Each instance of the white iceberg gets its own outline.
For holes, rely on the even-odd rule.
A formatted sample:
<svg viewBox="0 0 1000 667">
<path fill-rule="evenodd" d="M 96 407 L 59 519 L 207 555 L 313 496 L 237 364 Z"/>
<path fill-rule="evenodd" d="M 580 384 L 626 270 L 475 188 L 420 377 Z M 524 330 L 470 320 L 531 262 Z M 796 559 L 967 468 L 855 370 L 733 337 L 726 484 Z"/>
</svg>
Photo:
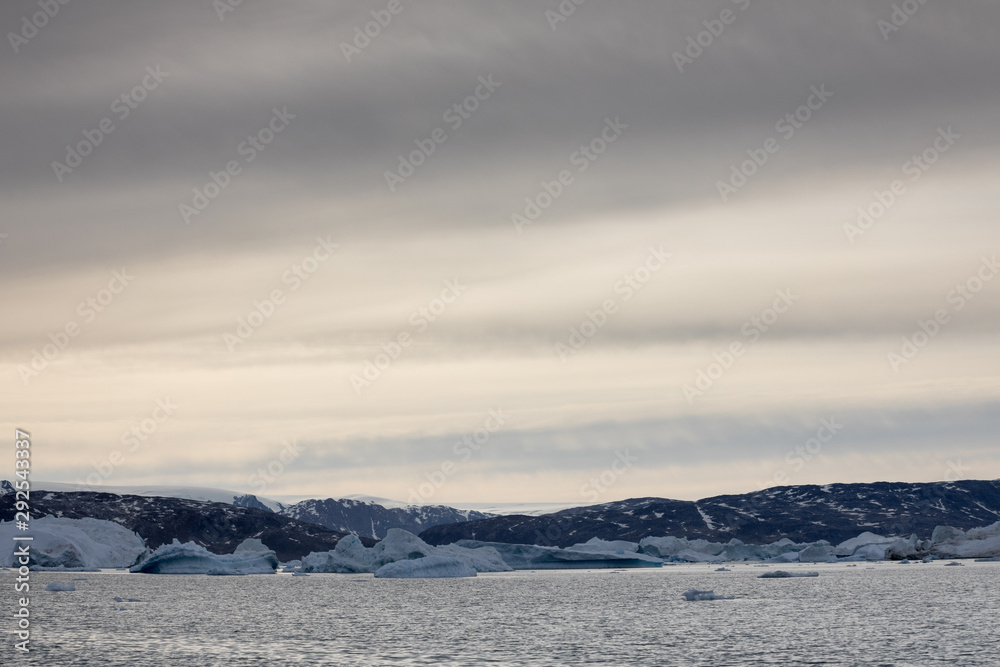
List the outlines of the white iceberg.
<svg viewBox="0 0 1000 667">
<path fill-rule="evenodd" d="M 114 522 L 90 518 L 72 519 L 47 516 L 32 520 L 30 535 L 34 538 L 30 543 L 30 566 L 34 569 L 44 570 L 49 569 L 78 571 L 131 566 L 148 552 L 143 539 L 133 532 Z M 24 533 L 16 530 L 15 522 L 0 522 L 0 565 L 11 567 L 21 564 L 16 562 L 14 551 L 20 543 L 12 539 L 15 535 Z"/>
<path fill-rule="evenodd" d="M 263 545 L 259 539 L 248 539 L 239 545 L 233 554 L 220 555 L 209 552 L 206 548 L 193 542 L 181 543 L 175 538 L 171 544 L 161 546 L 137 564 L 131 568 L 131 572 L 158 574 L 201 574 L 224 575 L 267 574 L 276 572 L 278 562 L 275 552 Z"/>
<path fill-rule="evenodd" d="M 688 601 L 728 600 L 735 599 L 734 597 L 715 594 L 713 590 L 700 590 L 692 588 L 681 594 Z"/>
<path fill-rule="evenodd" d="M 473 549 L 452 545 L 436 547 L 429 545 L 416 536 L 404 530 L 396 528 L 388 531 L 384 539 L 371 548 L 364 547 L 359 538 L 353 535 L 346 536 L 339 541 L 334 549 L 326 552 L 313 552 L 302 559 L 301 568 L 302 572 L 343 573 L 375 573 L 391 563 L 421 561 L 432 557 L 436 557 L 461 564 L 464 568 L 457 568 L 464 572 L 466 567 L 476 572 L 504 572 L 512 569 L 495 549 L 488 547 Z M 435 571 L 435 560 L 421 568 L 412 568 L 410 572 Z M 393 572 L 403 572 L 405 568 L 389 569 L 385 577 L 396 576 Z M 465 575 L 443 575 L 430 574 L 426 576 L 469 576 Z"/>
<path fill-rule="evenodd" d="M 629 553 L 635 553 L 639 551 L 639 543 L 622 540 L 608 541 L 595 537 L 586 542 L 567 547 L 568 549 L 592 552 L 607 552 L 620 554 Z"/>
<path fill-rule="evenodd" d="M 374 574 L 374 578 L 442 578 L 473 577 L 477 576 L 477 571 L 466 563 L 457 558 L 437 555 L 432 555 L 410 560 L 402 560 L 389 563 L 376 570 Z"/>
<path fill-rule="evenodd" d="M 758 578 L 787 578 L 810 577 L 818 577 L 820 573 L 815 571 L 803 572 L 792 572 L 780 570 L 775 570 L 758 575 Z"/>
<path fill-rule="evenodd" d="M 58 582 L 51 582 L 46 586 L 45 591 L 75 591 L 76 589 L 75 585 L 71 583 L 66 584 Z"/>
<path fill-rule="evenodd" d="M 1000 521 L 988 526 L 964 531 L 949 527 L 940 527 L 935 530 L 931 540 L 930 553 L 935 556 L 942 558 L 993 558 L 1000 557 Z"/>
</svg>

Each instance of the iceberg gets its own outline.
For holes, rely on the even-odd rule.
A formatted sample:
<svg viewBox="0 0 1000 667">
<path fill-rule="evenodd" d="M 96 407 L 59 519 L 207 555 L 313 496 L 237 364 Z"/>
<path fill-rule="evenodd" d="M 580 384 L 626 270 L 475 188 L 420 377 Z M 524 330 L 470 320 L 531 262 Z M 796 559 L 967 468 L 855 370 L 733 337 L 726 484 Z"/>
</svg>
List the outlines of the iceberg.
<svg viewBox="0 0 1000 667">
<path fill-rule="evenodd" d="M 131 568 L 130 572 L 157 574 L 201 574 L 224 575 L 267 574 L 276 572 L 278 562 L 275 552 L 269 549 L 258 539 L 248 538 L 237 547 L 233 554 L 219 555 L 210 552 L 204 547 L 193 542 L 181 543 L 175 538 L 171 544 L 161 546 Z"/>
<path fill-rule="evenodd" d="M 817 545 L 810 545 L 798 553 L 798 560 L 803 563 L 832 562 L 836 562 L 837 558 L 833 555 L 824 547 Z"/>
<path fill-rule="evenodd" d="M 90 518 L 72 519 L 47 516 L 31 520 L 30 567 L 35 570 L 57 570 L 92 571 L 102 568 L 129 567 L 148 553 L 144 540 L 135 533 L 114 522 Z M 0 565 L 10 567 L 15 566 L 14 551 L 18 543 L 12 539 L 18 532 L 13 522 L 0 522 Z"/>
<path fill-rule="evenodd" d="M 586 542 L 567 547 L 568 549 L 592 552 L 608 552 L 620 554 L 629 553 L 635 553 L 639 551 L 639 543 L 622 540 L 608 541 L 595 537 Z"/>
<path fill-rule="evenodd" d="M 402 529 L 389 529 L 384 539 L 371 548 L 364 547 L 359 538 L 353 535 L 346 536 L 339 541 L 334 549 L 326 552 L 313 552 L 301 560 L 301 571 L 306 572 L 356 574 L 355 573 L 379 573 L 386 566 L 395 563 L 421 561 L 433 557 L 459 564 L 454 571 L 494 572 L 504 572 L 512 569 L 495 549 L 488 547 L 480 549 L 465 548 L 459 545 L 431 546 L 416 536 Z M 405 575 L 393 573 L 407 571 L 402 567 L 389 569 L 383 577 L 410 576 L 470 576 L 433 574 L 440 566 L 433 565 L 439 561 L 432 561 L 424 566 L 411 568 L 410 572 L 425 571 L 431 573 L 426 575 L 415 574 Z"/>
<path fill-rule="evenodd" d="M 45 591 L 75 591 L 76 589 L 75 585 L 71 583 L 66 584 L 58 582 L 51 582 L 46 586 Z"/>
<path fill-rule="evenodd" d="M 809 577 L 818 577 L 820 573 L 815 571 L 803 572 L 792 572 L 780 570 L 776 570 L 763 573 L 757 577 L 760 578 L 786 578 Z"/>
<path fill-rule="evenodd" d="M 688 601 L 724 600 L 736 599 L 731 596 L 726 596 L 715 594 L 713 590 L 698 590 L 692 588 L 681 594 Z"/>
<path fill-rule="evenodd" d="M 963 566 L 963 564 L 955 561 L 951 561 L 951 562 L 945 564 L 945 566 Z"/>
<path fill-rule="evenodd" d="M 473 577 L 477 576 L 477 571 L 472 567 L 458 558 L 435 555 L 409 560 L 402 560 L 389 563 L 378 569 L 374 574 L 374 578 L 442 578 Z"/>
<path fill-rule="evenodd" d="M 584 549 L 582 544 L 570 549 L 563 549 L 556 547 L 488 542 L 473 540 L 460 540 L 453 545 L 472 551 L 490 549 L 497 552 L 507 566 L 515 570 L 546 569 L 591 569 L 614 568 L 660 567 L 664 564 L 660 559 L 641 553 L 621 553 L 608 551 Z"/>
<path fill-rule="evenodd" d="M 719 567 L 721 568 L 718 568 L 714 571 L 721 572 L 727 572 L 731 571 L 730 569 L 723 567 Z"/>
<path fill-rule="evenodd" d="M 988 526 L 964 531 L 950 527 L 938 527 L 933 533 L 929 550 L 931 554 L 940 558 L 993 558 L 1000 557 L 1000 521 Z"/>
</svg>

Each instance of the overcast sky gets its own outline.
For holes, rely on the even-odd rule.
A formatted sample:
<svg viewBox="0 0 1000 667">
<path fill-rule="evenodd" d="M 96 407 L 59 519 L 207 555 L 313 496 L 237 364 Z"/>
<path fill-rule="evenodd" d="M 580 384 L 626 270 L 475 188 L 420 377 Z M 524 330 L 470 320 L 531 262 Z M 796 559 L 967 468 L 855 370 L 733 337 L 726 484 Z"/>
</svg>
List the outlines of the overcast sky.
<svg viewBox="0 0 1000 667">
<path fill-rule="evenodd" d="M 0 261 L 2 428 L 31 431 L 33 478 L 52 481 L 213 486 L 272 495 L 339 496 L 358 493 L 435 503 L 526 501 L 602 502 L 641 495 L 691 499 L 782 484 L 1000 477 L 1000 278 L 999 188 L 1000 8 L 995 2 L 909 3 L 734 0 L 659 2 L 307 2 L 70 2 L 48 17 L 35 1 L 3 2 Z"/>
</svg>

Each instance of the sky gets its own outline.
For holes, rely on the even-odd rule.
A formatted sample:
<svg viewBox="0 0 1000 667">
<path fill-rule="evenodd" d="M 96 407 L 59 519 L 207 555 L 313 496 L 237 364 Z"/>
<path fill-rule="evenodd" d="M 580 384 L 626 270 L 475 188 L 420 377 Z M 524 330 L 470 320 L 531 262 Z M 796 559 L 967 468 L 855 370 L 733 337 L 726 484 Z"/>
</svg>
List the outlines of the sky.
<svg viewBox="0 0 1000 667">
<path fill-rule="evenodd" d="M 790 0 L 421 2 L 103 1 L 57 4 L 17 1 L 2 4 L 0 216 L 0 425 L 31 432 L 33 479 L 87 484 L 212 486 L 267 495 L 372 495 L 417 502 L 601 502 L 645 496 L 693 499 L 784 484 L 1000 478 L 1000 279 L 999 173 L 1000 6 L 992 2 L 794 2 Z"/>
</svg>

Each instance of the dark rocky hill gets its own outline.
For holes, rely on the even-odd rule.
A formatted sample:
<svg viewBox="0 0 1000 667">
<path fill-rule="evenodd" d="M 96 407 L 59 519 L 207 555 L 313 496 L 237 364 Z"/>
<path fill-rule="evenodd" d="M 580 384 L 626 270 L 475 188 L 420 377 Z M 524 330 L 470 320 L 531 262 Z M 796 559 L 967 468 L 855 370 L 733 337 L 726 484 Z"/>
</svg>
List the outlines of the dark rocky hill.
<svg viewBox="0 0 1000 667">
<path fill-rule="evenodd" d="M 434 527 L 419 536 L 432 545 L 448 544 L 463 539 L 510 543 L 568 546 L 594 538 L 637 541 L 646 536 L 674 536 L 725 542 L 735 537 L 746 543 L 770 543 L 786 537 L 799 543 L 825 539 L 835 544 L 867 531 L 889 536 L 917 534 L 921 539 L 929 538 L 935 526 L 948 525 L 963 529 L 987 525 L 1000 520 L 1000 480 L 986 481 L 970 480 L 932 483 L 891 483 L 887 482 L 776 487 L 748 494 L 718 496 L 696 501 L 682 501 L 659 498 L 640 498 L 570 509 L 537 517 L 514 515 Z"/>
</svg>

